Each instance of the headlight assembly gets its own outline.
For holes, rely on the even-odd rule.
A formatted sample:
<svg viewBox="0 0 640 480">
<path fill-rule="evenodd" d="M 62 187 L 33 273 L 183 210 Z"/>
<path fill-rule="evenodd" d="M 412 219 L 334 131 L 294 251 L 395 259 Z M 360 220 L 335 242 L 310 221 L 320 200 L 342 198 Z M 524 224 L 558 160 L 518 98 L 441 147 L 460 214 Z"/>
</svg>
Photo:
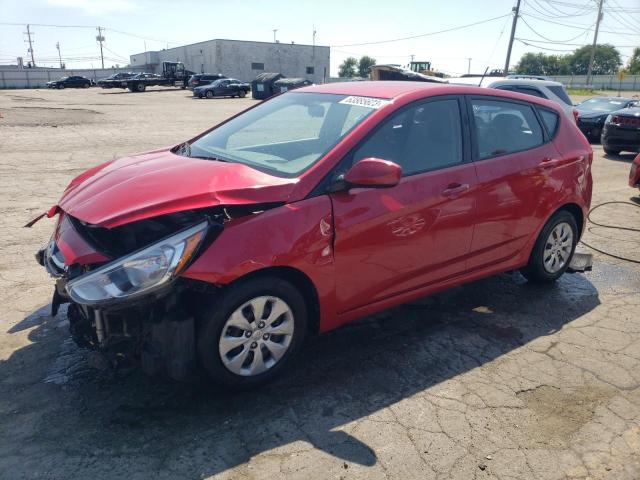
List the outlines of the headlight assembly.
<svg viewBox="0 0 640 480">
<path fill-rule="evenodd" d="M 66 287 L 67 294 L 77 303 L 88 305 L 95 305 L 109 300 L 133 298 L 158 289 L 173 280 L 186 266 L 193 257 L 205 236 L 208 225 L 207 221 L 197 225 L 112 262 L 69 282 Z"/>
</svg>

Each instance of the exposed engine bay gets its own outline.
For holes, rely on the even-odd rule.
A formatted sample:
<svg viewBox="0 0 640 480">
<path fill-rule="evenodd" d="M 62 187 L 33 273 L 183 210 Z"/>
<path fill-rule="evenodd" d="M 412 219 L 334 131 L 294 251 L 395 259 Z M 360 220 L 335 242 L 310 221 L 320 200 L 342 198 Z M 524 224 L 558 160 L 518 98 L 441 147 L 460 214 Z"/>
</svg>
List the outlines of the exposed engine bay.
<svg viewBox="0 0 640 480">
<path fill-rule="evenodd" d="M 60 210 L 57 226 L 50 242 L 36 254 L 36 258 L 56 280 L 51 312 L 54 317 L 62 304 L 69 304 L 67 311 L 71 334 L 76 344 L 94 351 L 100 358 L 99 364 L 112 367 L 140 364 L 145 372 L 152 375 L 166 375 L 177 380 L 189 380 L 196 372 L 196 331 L 198 320 L 215 299 L 217 287 L 211 284 L 177 276 L 183 269 L 211 244 L 224 228 L 225 223 L 234 218 L 260 212 L 276 204 L 226 207 L 217 206 L 205 209 L 191 210 L 149 218 L 111 228 L 88 224 Z M 143 273 L 157 267 L 158 261 L 149 251 L 156 245 L 161 245 L 192 231 L 198 233 L 185 240 L 182 253 L 191 248 L 189 258 L 169 259 L 177 268 L 158 286 L 135 292 L 146 280 L 139 275 L 124 274 L 110 265 L 119 264 L 118 259 L 125 259 L 120 269 L 137 267 Z M 94 285 L 75 291 L 72 285 L 78 285 L 100 272 L 106 272 L 94 281 L 105 289 L 104 299 L 100 297 L 101 290 Z"/>
</svg>

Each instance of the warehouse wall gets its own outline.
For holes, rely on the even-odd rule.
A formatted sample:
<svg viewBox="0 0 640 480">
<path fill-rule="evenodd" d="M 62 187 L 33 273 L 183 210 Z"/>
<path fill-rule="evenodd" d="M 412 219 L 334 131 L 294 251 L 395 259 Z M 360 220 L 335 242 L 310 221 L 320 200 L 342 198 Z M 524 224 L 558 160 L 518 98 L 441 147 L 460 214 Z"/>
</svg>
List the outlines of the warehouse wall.
<svg viewBox="0 0 640 480">
<path fill-rule="evenodd" d="M 303 77 L 315 83 L 322 83 L 329 79 L 330 53 L 329 47 L 279 43 L 229 40 L 212 40 L 155 52 L 147 52 L 130 56 L 132 65 L 152 64 L 146 69 L 154 68 L 155 73 L 160 73 L 161 61 L 182 61 L 187 69 L 198 72 L 219 73 L 245 81 L 250 81 L 263 72 L 281 72 L 287 77 Z M 252 68 L 252 64 L 263 64 L 264 69 Z M 307 73 L 307 67 L 313 67 L 313 73 Z M 157 61 L 148 62 L 149 57 Z"/>
<path fill-rule="evenodd" d="M 48 81 L 58 79 L 64 76 L 72 76 L 76 75 L 85 77 L 96 81 L 99 79 L 107 77 L 115 73 L 122 72 L 142 72 L 142 68 L 133 68 L 107 69 L 43 69 L 39 68 L 33 69 L 0 69 L 0 89 L 15 88 L 43 88 Z"/>
</svg>

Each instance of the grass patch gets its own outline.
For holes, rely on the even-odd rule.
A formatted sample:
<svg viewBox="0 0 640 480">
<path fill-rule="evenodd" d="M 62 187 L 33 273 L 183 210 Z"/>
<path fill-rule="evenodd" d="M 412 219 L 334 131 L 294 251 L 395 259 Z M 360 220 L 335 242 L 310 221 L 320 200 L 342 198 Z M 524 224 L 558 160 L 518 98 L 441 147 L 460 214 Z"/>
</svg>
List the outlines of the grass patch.
<svg viewBox="0 0 640 480">
<path fill-rule="evenodd" d="M 601 95 L 603 92 L 603 90 L 599 90 L 580 88 L 567 88 L 567 93 L 570 95 L 584 96 L 595 95 Z"/>
</svg>

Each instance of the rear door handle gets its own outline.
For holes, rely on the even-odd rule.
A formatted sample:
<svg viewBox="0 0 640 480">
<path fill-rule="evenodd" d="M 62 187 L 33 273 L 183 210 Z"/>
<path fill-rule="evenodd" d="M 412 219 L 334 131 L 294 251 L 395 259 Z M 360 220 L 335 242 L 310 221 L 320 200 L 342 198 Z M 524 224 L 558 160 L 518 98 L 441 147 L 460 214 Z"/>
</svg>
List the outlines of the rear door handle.
<svg viewBox="0 0 640 480">
<path fill-rule="evenodd" d="M 451 198 L 455 198 L 462 194 L 470 188 L 469 184 L 452 183 L 442 193 L 443 196 Z"/>
<path fill-rule="evenodd" d="M 550 157 L 546 157 L 540 162 L 540 166 L 543 168 L 552 168 L 556 166 L 560 163 L 559 159 L 552 158 Z"/>
</svg>

